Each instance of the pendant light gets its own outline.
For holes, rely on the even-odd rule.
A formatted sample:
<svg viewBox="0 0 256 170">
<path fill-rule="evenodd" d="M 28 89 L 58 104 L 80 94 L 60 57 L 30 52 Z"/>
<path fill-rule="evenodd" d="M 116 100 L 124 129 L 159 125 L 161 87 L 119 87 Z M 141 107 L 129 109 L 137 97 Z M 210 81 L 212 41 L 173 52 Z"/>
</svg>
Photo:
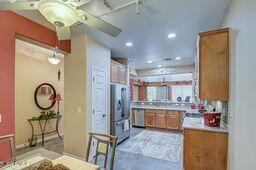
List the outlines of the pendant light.
<svg viewBox="0 0 256 170">
<path fill-rule="evenodd" d="M 59 49 L 56 45 L 54 53 L 49 57 L 47 59 L 50 64 L 55 65 L 59 64 L 61 61 L 61 59 L 57 57 L 59 53 Z"/>
</svg>

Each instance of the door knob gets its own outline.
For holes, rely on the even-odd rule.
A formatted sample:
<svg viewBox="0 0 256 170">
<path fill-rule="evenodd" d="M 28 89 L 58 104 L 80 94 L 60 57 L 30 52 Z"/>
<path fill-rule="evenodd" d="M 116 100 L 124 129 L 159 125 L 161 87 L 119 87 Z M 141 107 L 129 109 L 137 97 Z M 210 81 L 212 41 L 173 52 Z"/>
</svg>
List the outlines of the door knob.
<svg viewBox="0 0 256 170">
<path fill-rule="evenodd" d="M 106 117 L 106 114 L 103 114 L 102 117 Z"/>
</svg>

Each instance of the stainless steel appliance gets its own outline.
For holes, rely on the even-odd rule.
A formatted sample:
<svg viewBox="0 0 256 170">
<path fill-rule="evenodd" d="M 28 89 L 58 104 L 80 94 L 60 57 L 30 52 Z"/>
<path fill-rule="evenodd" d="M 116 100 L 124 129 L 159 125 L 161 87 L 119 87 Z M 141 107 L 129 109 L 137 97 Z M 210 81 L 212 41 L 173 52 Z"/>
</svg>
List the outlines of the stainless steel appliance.
<svg viewBox="0 0 256 170">
<path fill-rule="evenodd" d="M 132 114 L 133 122 L 133 126 L 140 127 L 145 127 L 145 110 L 143 109 L 133 109 L 133 116 Z"/>
<path fill-rule="evenodd" d="M 118 138 L 118 143 L 122 142 L 130 136 L 130 93 L 129 86 L 125 85 L 117 84 L 112 84 L 111 87 L 111 134 L 117 136 Z"/>
</svg>

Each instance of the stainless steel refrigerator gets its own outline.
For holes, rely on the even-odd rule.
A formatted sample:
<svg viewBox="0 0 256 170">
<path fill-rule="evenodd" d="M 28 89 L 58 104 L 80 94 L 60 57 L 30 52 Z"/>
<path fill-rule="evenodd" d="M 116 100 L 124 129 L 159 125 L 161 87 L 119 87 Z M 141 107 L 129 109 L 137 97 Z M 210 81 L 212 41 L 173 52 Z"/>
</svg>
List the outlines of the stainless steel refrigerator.
<svg viewBox="0 0 256 170">
<path fill-rule="evenodd" d="M 112 84 L 111 87 L 111 134 L 118 137 L 118 143 L 122 142 L 130 136 L 130 93 L 129 86 L 120 84 Z"/>
</svg>

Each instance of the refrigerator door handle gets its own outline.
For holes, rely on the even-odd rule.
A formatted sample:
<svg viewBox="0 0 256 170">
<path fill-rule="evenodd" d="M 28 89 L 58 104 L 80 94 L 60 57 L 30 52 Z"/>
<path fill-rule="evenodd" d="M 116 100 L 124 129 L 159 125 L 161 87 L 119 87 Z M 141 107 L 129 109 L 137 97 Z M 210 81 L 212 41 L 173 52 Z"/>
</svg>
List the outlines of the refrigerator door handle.
<svg viewBox="0 0 256 170">
<path fill-rule="evenodd" d="M 125 122 L 116 122 L 116 126 L 117 124 L 118 126 L 123 124 Z"/>
</svg>

